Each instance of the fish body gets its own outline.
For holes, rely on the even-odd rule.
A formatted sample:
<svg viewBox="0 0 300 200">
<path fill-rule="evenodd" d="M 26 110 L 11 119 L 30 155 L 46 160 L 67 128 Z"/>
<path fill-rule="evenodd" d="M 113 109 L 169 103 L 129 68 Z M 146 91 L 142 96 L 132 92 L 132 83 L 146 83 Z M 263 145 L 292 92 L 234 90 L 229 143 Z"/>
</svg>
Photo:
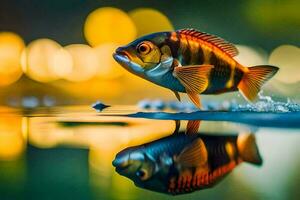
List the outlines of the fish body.
<svg viewBox="0 0 300 200">
<path fill-rule="evenodd" d="M 176 134 L 148 143 L 141 145 L 127 148 L 117 154 L 113 163 L 118 173 L 129 178 L 139 187 L 158 192 L 175 195 L 187 193 L 211 187 L 236 167 L 240 162 L 245 161 L 258 165 L 262 165 L 262 160 L 260 156 L 256 145 L 254 136 L 250 134 L 242 134 L 238 136 L 222 136 L 200 135 L 194 134 L 190 135 L 180 134 Z"/>
<path fill-rule="evenodd" d="M 162 32 L 150 34 L 138 39 L 123 47 L 118 48 L 113 56 L 122 66 L 132 73 L 163 87 L 170 89 L 176 94 L 177 98 L 179 98 L 178 92 L 187 93 L 192 101 L 200 108 L 200 102 L 198 94 L 218 94 L 238 90 L 250 101 L 254 100 L 262 85 L 276 73 L 279 68 L 272 66 L 262 66 L 246 67 L 237 62 L 234 58 L 238 53 L 236 47 L 223 39 L 209 34 L 192 29 L 185 29 L 171 32 Z"/>
</svg>

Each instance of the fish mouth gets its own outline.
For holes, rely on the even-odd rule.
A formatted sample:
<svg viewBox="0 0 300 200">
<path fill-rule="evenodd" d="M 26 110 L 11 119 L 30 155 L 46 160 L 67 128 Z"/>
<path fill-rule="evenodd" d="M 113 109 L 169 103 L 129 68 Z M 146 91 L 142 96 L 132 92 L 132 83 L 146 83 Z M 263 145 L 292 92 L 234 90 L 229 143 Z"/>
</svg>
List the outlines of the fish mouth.
<svg viewBox="0 0 300 200">
<path fill-rule="evenodd" d="M 115 52 L 117 53 L 113 53 L 113 56 L 116 61 L 120 63 L 129 63 L 130 61 L 130 59 L 128 55 L 124 52 Z"/>
<path fill-rule="evenodd" d="M 142 73 L 143 72 L 143 68 L 138 64 L 132 61 L 130 56 L 127 52 L 123 51 L 121 51 L 117 49 L 115 53 L 113 53 L 113 58 L 122 66 L 129 71 L 133 71 L 138 73 Z"/>
<path fill-rule="evenodd" d="M 130 165 L 129 160 L 129 156 L 125 156 L 127 157 L 119 158 L 115 158 L 112 162 L 112 164 L 115 168 L 116 172 L 121 173 L 127 169 L 127 167 L 128 169 Z"/>
</svg>

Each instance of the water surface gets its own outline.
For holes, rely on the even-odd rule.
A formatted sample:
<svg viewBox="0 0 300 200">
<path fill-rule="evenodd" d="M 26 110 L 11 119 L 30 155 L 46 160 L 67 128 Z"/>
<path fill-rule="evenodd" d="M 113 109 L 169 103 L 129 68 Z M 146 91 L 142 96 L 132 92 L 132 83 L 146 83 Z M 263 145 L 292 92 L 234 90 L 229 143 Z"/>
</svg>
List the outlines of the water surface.
<svg viewBox="0 0 300 200">
<path fill-rule="evenodd" d="M 213 134 L 230 134 L 234 135 L 243 132 L 250 132 L 255 134 L 260 152 L 264 162 L 262 166 L 258 167 L 244 163 L 237 167 L 227 177 L 212 188 L 195 192 L 190 194 L 178 196 L 174 199 L 297 199 L 299 195 L 298 185 L 300 184 L 299 161 L 300 150 L 298 146 L 300 141 L 299 117 L 299 113 L 238 113 L 204 112 L 192 114 L 151 113 L 145 112 L 142 117 L 134 113 L 141 111 L 135 107 L 120 106 L 109 108 L 104 113 L 97 113 L 88 106 L 60 107 L 51 109 L 21 110 L 6 108 L 1 108 L 0 126 L 1 130 L 0 167 L 0 199 L 142 199 L 170 199 L 170 196 L 135 187 L 131 180 L 116 173 L 111 163 L 117 152 L 129 146 L 141 144 L 155 140 L 173 133 L 175 128 L 174 118 L 183 120 L 180 129 L 184 131 L 186 120 L 191 119 L 202 119 L 199 133 Z"/>
</svg>

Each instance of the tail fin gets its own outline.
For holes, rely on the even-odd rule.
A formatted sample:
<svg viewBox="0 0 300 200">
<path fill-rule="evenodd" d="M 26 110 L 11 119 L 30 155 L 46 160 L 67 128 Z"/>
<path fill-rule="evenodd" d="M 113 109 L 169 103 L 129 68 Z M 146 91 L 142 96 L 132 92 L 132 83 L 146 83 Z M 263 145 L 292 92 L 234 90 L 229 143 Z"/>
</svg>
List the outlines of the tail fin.
<svg viewBox="0 0 300 200">
<path fill-rule="evenodd" d="M 237 141 L 238 151 L 240 158 L 245 161 L 256 165 L 262 165 L 262 159 L 259 153 L 259 151 L 256 142 L 255 136 L 252 134 L 240 134 L 238 137 Z"/>
<path fill-rule="evenodd" d="M 241 81 L 238 86 L 239 91 L 240 91 L 247 100 L 251 101 L 255 100 L 255 99 L 263 84 L 267 81 L 274 76 L 279 69 L 278 67 L 266 65 L 262 65 L 258 66 L 248 67 L 249 71 L 245 73 Z"/>
</svg>

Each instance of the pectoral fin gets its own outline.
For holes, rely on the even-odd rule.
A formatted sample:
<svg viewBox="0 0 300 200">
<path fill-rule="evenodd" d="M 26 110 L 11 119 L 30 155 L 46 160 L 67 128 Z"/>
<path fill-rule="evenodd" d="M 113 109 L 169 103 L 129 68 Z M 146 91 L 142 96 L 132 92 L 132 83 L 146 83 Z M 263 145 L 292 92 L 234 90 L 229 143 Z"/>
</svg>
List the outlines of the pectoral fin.
<svg viewBox="0 0 300 200">
<path fill-rule="evenodd" d="M 174 72 L 173 73 L 175 77 L 177 77 L 181 84 L 184 86 L 189 97 L 195 105 L 199 108 L 201 107 L 200 100 L 198 94 L 202 93 L 208 86 L 209 81 L 209 77 L 211 70 L 214 66 L 212 65 L 197 65 L 193 66 L 179 66 L 174 68 Z"/>
<path fill-rule="evenodd" d="M 195 104 L 197 108 L 202 108 L 202 107 L 199 94 L 194 92 L 188 91 L 186 91 L 189 97 L 194 104 Z"/>
<path fill-rule="evenodd" d="M 184 167 L 197 167 L 202 166 L 207 163 L 208 157 L 208 153 L 204 143 L 201 138 L 198 138 L 183 150 L 176 159 L 177 164 L 178 164 Z"/>
<path fill-rule="evenodd" d="M 179 66 L 174 68 L 174 76 L 178 78 L 178 79 L 186 89 L 186 90 L 191 92 L 200 94 L 202 92 L 206 89 L 208 85 L 209 77 L 211 70 L 213 67 L 213 65 L 196 65 L 194 66 Z"/>
</svg>

